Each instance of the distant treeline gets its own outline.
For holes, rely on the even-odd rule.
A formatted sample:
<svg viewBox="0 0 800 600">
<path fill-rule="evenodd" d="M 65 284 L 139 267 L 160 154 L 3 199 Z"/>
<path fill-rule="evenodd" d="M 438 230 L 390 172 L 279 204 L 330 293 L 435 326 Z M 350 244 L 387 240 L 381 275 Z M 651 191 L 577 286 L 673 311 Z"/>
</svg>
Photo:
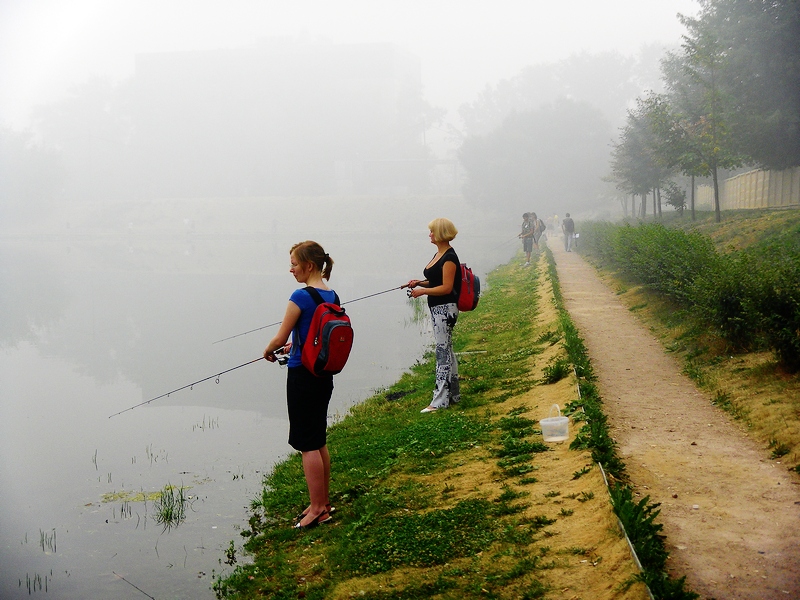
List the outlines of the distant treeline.
<svg viewBox="0 0 800 600">
<path fill-rule="evenodd" d="M 684 310 L 687 320 L 709 328 L 733 349 L 747 351 L 772 349 L 784 370 L 793 373 L 800 370 L 800 227 L 795 226 L 780 234 L 744 249 L 723 254 L 716 250 L 710 238 L 699 233 L 670 229 L 659 224 L 617 225 L 605 222 L 583 223 L 581 230 L 581 251 L 634 282 L 644 284 L 670 298 Z"/>
</svg>

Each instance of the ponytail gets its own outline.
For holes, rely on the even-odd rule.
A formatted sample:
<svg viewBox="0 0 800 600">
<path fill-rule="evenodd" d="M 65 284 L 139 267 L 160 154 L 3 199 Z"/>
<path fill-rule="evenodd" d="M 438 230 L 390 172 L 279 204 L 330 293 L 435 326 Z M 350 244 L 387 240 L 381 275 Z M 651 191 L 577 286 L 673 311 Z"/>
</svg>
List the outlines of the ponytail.
<svg viewBox="0 0 800 600">
<path fill-rule="evenodd" d="M 312 264 L 321 274 L 322 278 L 329 280 L 334 262 L 332 258 L 325 252 L 321 245 L 316 242 L 308 240 L 294 245 L 290 251 L 290 255 L 293 255 L 298 262 Z"/>
</svg>

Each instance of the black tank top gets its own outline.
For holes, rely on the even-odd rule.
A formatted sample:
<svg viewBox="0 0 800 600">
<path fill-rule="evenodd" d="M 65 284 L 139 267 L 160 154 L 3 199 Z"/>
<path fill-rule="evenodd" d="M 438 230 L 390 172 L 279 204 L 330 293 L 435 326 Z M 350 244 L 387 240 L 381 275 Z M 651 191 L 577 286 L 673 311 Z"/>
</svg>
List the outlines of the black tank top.
<svg viewBox="0 0 800 600">
<path fill-rule="evenodd" d="M 460 263 L 457 254 L 453 248 L 449 248 L 438 261 L 431 266 L 424 269 L 423 273 L 426 279 L 429 283 L 429 287 L 437 287 L 443 284 L 443 267 L 446 262 L 453 262 L 456 267 L 453 290 L 448 294 L 440 296 L 427 296 L 429 307 L 451 303 L 457 303 L 458 294 L 461 286 Z"/>
</svg>

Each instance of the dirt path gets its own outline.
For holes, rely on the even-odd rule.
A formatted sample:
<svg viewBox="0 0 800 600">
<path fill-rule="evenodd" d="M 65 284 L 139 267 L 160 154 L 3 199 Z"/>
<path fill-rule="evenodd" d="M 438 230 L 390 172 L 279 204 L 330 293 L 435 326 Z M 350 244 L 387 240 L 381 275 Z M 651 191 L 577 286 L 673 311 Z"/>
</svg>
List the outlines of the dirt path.
<svg viewBox="0 0 800 600">
<path fill-rule="evenodd" d="M 689 587 L 706 599 L 800 599 L 800 486 L 796 477 L 770 459 L 764 445 L 754 442 L 683 375 L 677 360 L 665 353 L 660 343 L 633 315 L 576 252 L 566 253 L 559 237 L 551 241 L 565 303 L 589 351 L 612 434 L 637 492 L 662 505 L 659 520 L 664 526 L 672 574 L 686 577 Z"/>
</svg>

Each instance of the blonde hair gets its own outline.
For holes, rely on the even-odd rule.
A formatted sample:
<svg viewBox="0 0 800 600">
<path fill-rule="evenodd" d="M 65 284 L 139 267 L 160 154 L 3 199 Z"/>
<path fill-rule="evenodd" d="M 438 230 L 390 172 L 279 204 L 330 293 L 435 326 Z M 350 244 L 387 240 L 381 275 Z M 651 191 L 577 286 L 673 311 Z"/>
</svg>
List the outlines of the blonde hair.
<svg viewBox="0 0 800 600">
<path fill-rule="evenodd" d="M 434 236 L 434 241 L 439 242 L 447 241 L 448 242 L 454 239 L 458 233 L 458 231 L 454 224 L 449 219 L 443 218 L 436 218 L 429 223 L 428 227 Z"/>
<path fill-rule="evenodd" d="M 290 253 L 299 263 L 310 264 L 314 266 L 321 274 L 324 279 L 328 280 L 332 271 L 333 261 L 318 242 L 308 240 L 296 244 L 291 248 Z"/>
</svg>

